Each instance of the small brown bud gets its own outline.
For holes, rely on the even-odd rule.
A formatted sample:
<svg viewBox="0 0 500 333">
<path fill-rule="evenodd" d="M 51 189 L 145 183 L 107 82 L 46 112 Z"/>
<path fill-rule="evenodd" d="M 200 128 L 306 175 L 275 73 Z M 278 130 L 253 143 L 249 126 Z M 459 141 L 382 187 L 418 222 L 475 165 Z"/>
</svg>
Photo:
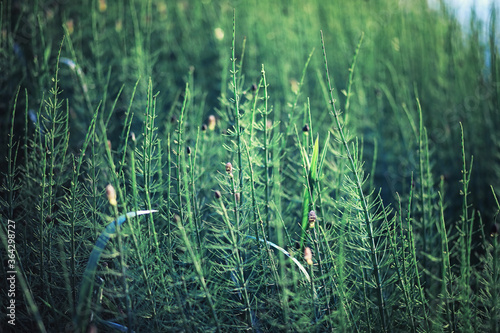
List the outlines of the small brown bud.
<svg viewBox="0 0 500 333">
<path fill-rule="evenodd" d="M 256 91 L 257 90 L 257 86 L 254 82 L 254 84 L 252 84 L 251 89 L 252 91 Z"/>
<path fill-rule="evenodd" d="M 111 184 L 108 184 L 106 187 L 106 192 L 109 203 L 113 206 L 117 206 L 117 197 L 116 192 L 114 188 Z"/>
<path fill-rule="evenodd" d="M 74 31 L 74 23 L 73 19 L 70 19 L 66 21 L 66 26 L 69 34 L 71 35 Z"/>
<path fill-rule="evenodd" d="M 203 124 L 201 128 L 202 131 L 206 131 L 207 129 L 207 125 L 205 124 Z"/>
<path fill-rule="evenodd" d="M 302 130 L 306 133 L 310 131 L 309 125 L 307 124 L 305 124 Z"/>
<path fill-rule="evenodd" d="M 45 219 L 45 222 L 48 223 L 52 222 L 52 218 L 51 215 L 47 215 Z"/>
<path fill-rule="evenodd" d="M 310 228 L 314 228 L 315 222 L 317 218 L 317 216 L 314 210 L 311 210 L 308 215 L 309 227 Z"/>
<path fill-rule="evenodd" d="M 208 118 L 208 129 L 213 131 L 215 129 L 216 125 L 216 119 L 214 115 L 210 115 Z"/>
<path fill-rule="evenodd" d="M 223 40 L 224 36 L 224 30 L 219 27 L 218 27 L 214 29 L 215 38 L 220 41 Z"/>
<path fill-rule="evenodd" d="M 101 12 L 105 12 L 107 8 L 107 5 L 106 0 L 99 0 L 99 11 Z M 96 331 L 97 333 L 97 330 Z"/>
<path fill-rule="evenodd" d="M 123 27 L 123 21 L 120 19 L 119 19 L 115 21 L 115 31 L 119 33 L 120 32 L 122 31 Z"/>
<path fill-rule="evenodd" d="M 229 162 L 227 163 L 226 163 L 225 167 L 226 171 L 228 174 L 232 174 L 232 172 L 233 168 L 231 163 Z"/>
<path fill-rule="evenodd" d="M 221 198 L 221 194 L 220 191 L 216 190 L 214 193 L 216 199 L 220 199 Z"/>
<path fill-rule="evenodd" d="M 235 198 L 238 203 L 240 200 L 240 193 L 235 193 Z"/>
<path fill-rule="evenodd" d="M 290 82 L 291 89 L 294 94 L 297 94 L 299 90 L 300 86 L 299 82 L 295 79 L 291 79 Z"/>
<path fill-rule="evenodd" d="M 308 265 L 313 265 L 312 256 L 312 252 L 310 248 L 308 247 L 307 246 L 304 250 L 304 258 Z"/>
<path fill-rule="evenodd" d="M 112 147 L 111 142 L 110 140 L 107 140 L 107 144 L 110 151 L 111 151 Z"/>
<path fill-rule="evenodd" d="M 188 156 L 189 155 L 191 154 L 191 149 L 188 145 L 186 148 L 186 152 Z"/>
</svg>

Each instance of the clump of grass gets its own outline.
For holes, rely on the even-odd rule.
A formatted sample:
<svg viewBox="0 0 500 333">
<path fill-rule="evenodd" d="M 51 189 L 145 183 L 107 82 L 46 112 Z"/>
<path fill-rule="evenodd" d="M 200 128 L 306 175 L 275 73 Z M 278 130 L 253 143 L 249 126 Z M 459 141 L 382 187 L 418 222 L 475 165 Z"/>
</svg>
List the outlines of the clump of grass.
<svg viewBox="0 0 500 333">
<path fill-rule="evenodd" d="M 21 330 L 60 331 L 169 331 L 347 331 L 362 332 L 497 331 L 500 325 L 498 307 L 498 199 L 498 162 L 490 147 L 495 140 L 498 67 L 493 6 L 488 43 L 481 41 L 478 21 L 472 20 L 470 34 L 464 34 L 446 10 L 432 11 L 422 2 L 410 2 L 404 9 L 395 0 L 337 5 L 323 2 L 250 4 L 201 3 L 148 1 L 113 2 L 101 1 L 78 4 L 0 4 L 1 67 L 7 70 L 0 93 L 11 116 L 3 128 L 6 163 L 2 161 L 2 219 L 16 221 L 16 251 L 10 252 L 6 227 L 0 233 L 6 251 L 15 255 L 20 292 L 16 294 L 16 318 Z M 490 49 L 490 65 L 486 68 L 480 53 Z M 27 40 L 24 24 L 34 29 Z M 449 120 L 434 116 L 440 110 Z M 487 133 L 488 141 L 476 133 Z"/>
</svg>

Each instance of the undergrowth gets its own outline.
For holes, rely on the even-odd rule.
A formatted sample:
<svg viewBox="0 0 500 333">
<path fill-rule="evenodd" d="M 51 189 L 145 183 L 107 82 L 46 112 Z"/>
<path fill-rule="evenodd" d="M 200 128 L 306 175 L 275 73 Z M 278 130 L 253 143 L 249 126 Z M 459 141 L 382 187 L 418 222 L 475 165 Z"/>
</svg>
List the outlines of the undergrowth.
<svg viewBox="0 0 500 333">
<path fill-rule="evenodd" d="M 395 1 L 333 4 L 322 2 L 258 5 L 251 2 L 232 5 L 228 2 L 118 1 L 114 3 L 98 0 L 78 4 L 1 2 L 1 95 L 7 103 L 1 106 L 8 120 L 3 126 L 2 207 L 2 313 L 9 314 L 10 300 L 15 300 L 14 318 L 3 316 L 1 327 L 8 331 L 74 332 L 113 331 L 189 332 L 270 331 L 305 332 L 497 332 L 500 326 L 498 244 L 498 134 L 500 93 L 495 7 L 490 8 L 489 39 L 482 39 L 482 23 L 473 16 L 468 32 L 463 32 L 444 4 L 439 11 L 430 9 L 424 0 L 401 6 Z M 9 278 L 15 274 L 14 294 Z M 259 16 L 267 11 L 280 14 Z"/>
</svg>

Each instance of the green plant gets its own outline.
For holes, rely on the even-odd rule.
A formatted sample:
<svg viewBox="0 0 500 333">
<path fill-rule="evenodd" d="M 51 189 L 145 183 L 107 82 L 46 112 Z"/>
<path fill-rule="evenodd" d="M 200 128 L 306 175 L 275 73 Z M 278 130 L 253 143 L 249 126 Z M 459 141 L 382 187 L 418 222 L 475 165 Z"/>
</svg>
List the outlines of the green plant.
<svg viewBox="0 0 500 333">
<path fill-rule="evenodd" d="M 9 282 L 2 282 L 0 300 L 16 300 L 16 329 L 23 331 L 164 331 L 409 332 L 497 331 L 500 324 L 498 305 L 498 176 L 498 82 L 500 63 L 496 38 L 496 8 L 492 5 L 488 41 L 481 34 L 481 21 L 473 15 L 468 31 L 462 30 L 445 5 L 435 10 L 424 1 L 331 2 L 177 1 L 85 1 L 81 3 L 25 2 L 3 1 L 0 6 L 0 101 L 9 121 L 1 123 L 2 191 L 0 196 L 2 253 L 15 262 L 16 294 L 9 295 Z M 9 276 L 10 268 L 1 266 L 0 277 Z M 0 328 L 13 329 L 3 321 Z"/>
</svg>

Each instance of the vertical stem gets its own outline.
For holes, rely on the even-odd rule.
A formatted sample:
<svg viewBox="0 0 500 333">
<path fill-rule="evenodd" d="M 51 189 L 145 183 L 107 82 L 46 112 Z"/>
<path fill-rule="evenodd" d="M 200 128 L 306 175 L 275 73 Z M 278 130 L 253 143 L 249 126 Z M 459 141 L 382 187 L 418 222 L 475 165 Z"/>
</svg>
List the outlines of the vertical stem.
<svg viewBox="0 0 500 333">
<path fill-rule="evenodd" d="M 130 333 L 132 332 L 133 323 L 131 298 L 130 298 L 128 282 L 127 283 L 126 267 L 124 255 L 123 242 L 121 234 L 121 227 L 118 222 L 119 216 L 117 205 L 113 205 L 113 210 L 115 217 L 116 232 L 117 238 L 120 264 L 121 274 L 120 274 L 122 286 L 124 293 L 125 300 L 128 325 L 127 332 Z"/>
<path fill-rule="evenodd" d="M 417 99 L 418 108 L 419 112 L 419 163 L 420 189 L 420 198 L 422 210 L 422 219 L 421 223 L 422 229 L 422 233 L 421 237 L 422 241 L 422 252 L 427 254 L 427 213 L 427 209 L 425 197 L 425 191 L 428 185 L 424 178 L 424 133 L 423 118 L 419 100 Z M 427 267 L 427 258 L 423 255 L 422 262 L 423 267 Z"/>
<path fill-rule="evenodd" d="M 221 328 L 220 324 L 215 307 L 214 301 L 209 289 L 205 278 L 203 274 L 203 270 L 199 260 L 198 259 L 190 242 L 185 229 L 180 219 L 177 219 L 177 226 L 180 231 L 186 247 L 188 251 L 190 257 L 194 265 L 196 272 L 198 276 L 198 280 L 200 283 L 207 299 L 212 313 L 213 318 L 217 327 L 217 332 L 221 332 Z"/>
<path fill-rule="evenodd" d="M 237 137 L 237 151 L 238 159 L 239 181 L 239 188 L 242 189 L 243 187 L 243 176 L 241 144 L 241 136 L 240 119 L 239 108 L 240 110 L 239 100 L 240 98 L 237 84 L 236 73 L 237 73 L 236 69 L 235 46 L 235 9 L 233 12 L 233 24 L 232 47 L 232 56 L 231 60 L 232 64 L 232 72 L 231 70 L 232 77 L 232 81 L 234 97 L 234 111 L 236 126 L 235 132 Z M 240 193 L 240 199 L 243 203 L 243 193 Z"/>
<path fill-rule="evenodd" d="M 198 146 L 200 130 L 198 126 L 194 155 L 189 154 L 190 166 L 191 171 L 190 175 L 191 189 L 191 199 L 193 207 L 193 218 L 195 227 L 195 231 L 197 239 L 198 246 L 200 249 L 202 244 L 201 237 L 201 228 L 198 214 L 198 208 L 196 200 L 195 174 L 196 159 L 197 155 Z"/>
<path fill-rule="evenodd" d="M 356 164 L 351 153 L 341 125 L 341 120 L 335 106 L 333 95 L 333 90 L 330 79 L 328 68 L 325 45 L 324 44 L 323 32 L 321 30 L 321 37 L 324 57 L 324 61 L 330 95 L 330 102 L 332 106 L 332 110 L 330 112 L 333 116 L 346 153 L 352 170 L 354 174 L 354 180 L 362 207 L 365 223 L 367 233 L 369 237 L 370 254 L 374 272 L 376 285 L 379 313 L 383 332 L 387 331 L 387 326 L 385 312 L 385 304 L 383 294 L 382 280 L 379 267 L 379 263 L 377 253 L 372 222 L 369 212 L 368 204 L 363 192 L 361 182 Z"/>
<path fill-rule="evenodd" d="M 183 141 L 184 121 L 184 115 L 187 105 L 188 98 L 189 92 L 189 86 L 186 82 L 184 101 L 181 110 L 178 129 L 177 143 L 178 147 L 177 152 L 177 193 L 179 204 L 179 212 L 181 221 L 184 221 L 185 215 L 183 205 L 183 193 L 185 193 L 186 187 L 183 192 L 182 184 L 185 180 L 184 179 L 185 174 L 184 169 L 184 152 L 182 148 Z M 188 210 L 189 226 L 189 230 L 192 230 L 192 224 L 191 217 L 189 213 L 190 209 L 190 201 L 188 196 L 186 202 Z"/>
<path fill-rule="evenodd" d="M 268 99 L 269 99 L 267 87 L 268 87 L 265 72 L 264 65 L 262 65 L 262 79 L 264 87 L 264 109 L 263 113 L 264 117 L 264 158 L 265 180 L 265 202 L 266 222 L 268 235 L 267 236 L 269 239 L 271 236 L 270 215 L 269 188 L 269 181 L 270 183 L 269 174 L 269 155 L 268 142 L 269 138 L 267 122 L 268 120 Z"/>
<path fill-rule="evenodd" d="M 443 198 L 441 192 L 439 194 L 440 202 L 439 200 L 440 215 L 440 219 L 438 223 L 438 229 L 441 236 L 442 265 L 442 291 L 445 303 L 445 307 L 447 315 L 448 324 L 450 333 L 456 331 L 455 316 L 455 311 L 454 300 L 451 298 L 450 300 L 450 292 L 448 289 L 448 285 L 452 283 L 452 277 L 450 257 L 448 244 L 448 240 L 446 226 L 444 216 L 444 207 Z M 441 178 L 441 188 L 443 188 L 443 175 Z M 449 308 L 451 303 L 451 309 Z"/>
<path fill-rule="evenodd" d="M 253 329 L 251 310 L 251 307 L 243 268 L 243 262 L 239 248 L 239 221 L 236 222 L 236 229 L 231 223 L 225 206 L 222 199 L 220 199 L 220 204 L 223 214 L 223 219 L 229 231 L 231 237 L 232 253 L 235 258 L 236 262 L 236 270 L 238 277 L 238 289 L 243 289 L 243 300 L 245 307 L 246 317 L 248 326 Z M 232 196 L 234 197 L 234 182 L 235 184 L 234 177 L 230 174 L 233 191 Z M 236 198 L 234 198 L 234 204 L 236 210 Z"/>
<path fill-rule="evenodd" d="M 461 252 L 460 271 L 461 292 L 460 296 L 464 310 L 464 316 L 463 321 L 465 326 L 464 328 L 464 332 L 473 332 L 473 327 L 471 321 L 472 320 L 471 305 L 470 298 L 471 300 L 470 276 L 471 272 L 470 265 L 471 246 L 473 219 L 468 216 L 468 186 L 470 178 L 470 171 L 472 168 L 473 159 L 471 159 L 471 163 L 470 170 L 467 170 L 466 162 L 464 132 L 462 123 L 460 123 L 461 131 L 462 159 L 463 166 L 462 173 L 462 187 L 461 194 L 463 198 L 462 206 L 461 229 L 460 236 L 462 244 L 460 251 Z"/>
</svg>

